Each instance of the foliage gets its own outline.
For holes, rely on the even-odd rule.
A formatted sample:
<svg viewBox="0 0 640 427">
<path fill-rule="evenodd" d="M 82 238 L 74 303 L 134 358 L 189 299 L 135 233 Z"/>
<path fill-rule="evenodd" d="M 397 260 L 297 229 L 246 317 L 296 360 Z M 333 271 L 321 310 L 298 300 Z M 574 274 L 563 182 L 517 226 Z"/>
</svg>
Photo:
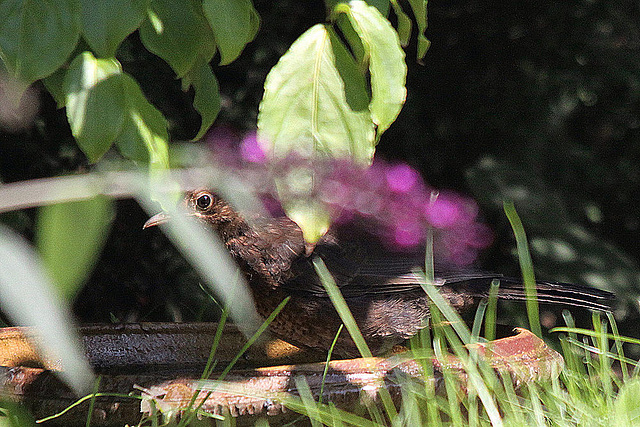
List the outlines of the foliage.
<svg viewBox="0 0 640 427">
<path fill-rule="evenodd" d="M 116 4 L 85 0 L 67 0 L 38 2 L 29 0 L 1 0 L 0 15 L 3 19 L 0 29 L 0 57 L 8 73 L 24 90 L 35 81 L 42 79 L 60 107 L 65 107 L 72 134 L 89 161 L 95 164 L 115 145 L 124 157 L 148 165 L 156 177 L 169 166 L 167 119 L 147 99 L 133 77 L 124 71 L 117 56 L 119 47 L 136 29 L 146 49 L 166 61 L 181 81 L 183 90 L 194 89 L 193 107 L 200 113 L 202 120 L 195 139 L 202 137 L 215 119 L 220 109 L 220 96 L 217 80 L 209 64 L 226 65 L 235 60 L 258 32 L 260 19 L 250 0 L 120 0 Z M 348 157 L 367 164 L 372 160 L 376 141 L 395 119 L 404 101 L 406 68 L 398 34 L 377 8 L 358 0 L 349 3 L 329 2 L 330 23 L 315 25 L 295 42 L 267 78 L 258 126 L 274 161 L 295 153 L 311 159 L 327 156 Z M 309 200 L 311 187 L 302 183 L 297 194 L 281 193 L 288 214 L 300 223 L 308 240 L 315 242 L 329 225 L 330 217 Z M 39 226 L 57 230 L 42 233 L 40 248 L 51 266 L 65 260 L 65 254 L 46 239 L 68 239 L 59 248 L 72 246 L 81 236 L 43 216 Z M 417 23 L 421 36 L 426 26 L 425 3 L 415 0 L 410 4 L 419 19 Z M 394 10 L 404 16 L 402 42 L 408 42 L 410 21 L 394 1 Z M 106 204 L 94 227 L 94 235 L 105 228 L 108 217 Z M 76 212 L 77 220 L 90 226 L 92 210 L 82 217 L 83 208 Z M 387 14 L 390 6 L 384 2 L 374 2 Z M 84 264 L 90 265 L 92 252 L 88 250 Z M 313 171 L 308 170 L 308 181 L 313 182 Z M 14 95 L 18 101 L 23 93 L 19 90 Z"/>
</svg>

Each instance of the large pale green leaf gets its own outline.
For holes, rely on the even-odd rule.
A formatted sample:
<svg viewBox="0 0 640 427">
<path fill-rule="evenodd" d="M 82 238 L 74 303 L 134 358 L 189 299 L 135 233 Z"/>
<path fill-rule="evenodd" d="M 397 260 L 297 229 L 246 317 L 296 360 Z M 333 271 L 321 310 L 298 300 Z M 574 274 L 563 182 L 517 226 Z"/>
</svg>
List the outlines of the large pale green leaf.
<svg viewBox="0 0 640 427">
<path fill-rule="evenodd" d="M 25 86 L 52 73 L 66 61 L 76 45 L 80 32 L 79 28 L 78 5 L 76 0 L 0 0 L 0 57 L 5 64 L 9 72 L 17 79 L 23 82 Z"/>
<path fill-rule="evenodd" d="M 92 380 L 91 369 L 84 356 L 80 341 L 75 333 L 68 306 L 60 296 L 55 292 L 36 253 L 26 240 L 6 227 L 0 225 L 0 257 L 2 264 L 0 271 L 0 300 L 3 312 L 17 325 L 34 327 L 36 334 L 36 341 L 46 358 L 60 363 L 62 369 L 59 373 L 79 395 L 89 392 Z"/>
<path fill-rule="evenodd" d="M 404 53 L 401 47 L 398 35 L 386 18 L 374 7 L 361 0 L 354 0 L 349 3 L 350 7 L 349 16 L 355 30 L 361 38 L 369 58 L 369 69 L 371 77 L 371 90 L 372 94 L 370 107 L 372 120 L 377 126 L 377 135 L 381 135 L 393 122 L 399 113 L 406 98 L 406 90 L 405 86 L 407 69 L 404 60 Z"/>
<path fill-rule="evenodd" d="M 213 30 L 218 48 L 221 56 L 221 65 L 229 64 L 239 56 L 246 44 L 252 40 L 257 32 L 259 24 L 259 17 L 253 6 L 251 0 L 203 0 L 203 10 Z"/>
<path fill-rule="evenodd" d="M 330 27 L 318 24 L 303 34 L 290 48 L 268 75 L 258 120 L 259 138 L 265 145 L 269 157 L 281 160 L 294 153 L 313 162 L 327 157 L 346 158 L 364 164 L 370 163 L 374 153 L 374 127 L 368 107 L 369 99 L 365 79 L 354 59 Z M 288 216 L 295 220 L 301 227 L 307 242 L 315 243 L 328 228 L 329 216 L 323 207 L 312 204 L 310 199 L 314 188 L 314 170 L 301 170 L 297 168 L 278 180 L 278 191 Z"/>
<path fill-rule="evenodd" d="M 130 34 L 138 28 L 144 18 L 149 0 L 81 0 L 81 19 L 83 36 L 93 51 L 100 57 L 113 57 L 120 43 Z"/>
<path fill-rule="evenodd" d="M 66 95 L 67 116 L 73 134 L 80 147 L 87 156 L 91 162 L 96 162 L 107 152 L 122 129 L 123 122 L 124 96 L 119 81 L 112 77 L 121 73 L 121 67 L 115 59 L 97 59 L 89 52 L 84 52 L 76 57 L 71 64 L 64 81 L 64 91 Z"/>
<path fill-rule="evenodd" d="M 264 95 L 260 107 L 258 126 L 260 140 L 264 142 L 269 155 L 275 158 L 283 158 L 294 152 L 306 158 L 329 156 L 350 158 L 365 164 L 371 162 L 374 152 L 374 128 L 368 109 L 354 110 L 347 100 L 343 78 L 337 68 L 335 50 L 339 53 L 341 69 L 357 69 L 343 45 L 339 42 L 332 45 L 331 29 L 319 23 L 307 31 L 294 43 L 267 76 Z M 353 76 L 353 80 L 346 83 L 352 101 L 367 98 L 366 88 L 354 70 L 344 74 Z"/>
<path fill-rule="evenodd" d="M 67 300 L 73 299 L 91 270 L 101 250 L 107 234 L 112 214 L 112 204 L 110 199 L 100 197 L 84 201 L 63 203 L 43 207 L 39 210 L 36 239 L 38 249 L 44 265 L 56 287 Z"/>
<path fill-rule="evenodd" d="M 200 128 L 194 140 L 200 139 L 214 122 L 221 108 L 221 103 L 218 82 L 208 63 L 200 59 L 183 79 L 183 88 L 187 89 L 191 85 L 194 89 L 195 95 L 193 104 L 195 108 L 201 116 L 202 120 Z"/>
<path fill-rule="evenodd" d="M 148 50 L 162 58 L 169 64 L 180 78 L 191 69 L 205 45 L 211 50 L 215 43 L 207 21 L 199 8 L 195 7 L 193 2 L 181 0 L 151 0 L 147 18 L 140 27 L 140 34 L 142 42 Z M 213 56 L 213 51 L 209 54 Z"/>
</svg>

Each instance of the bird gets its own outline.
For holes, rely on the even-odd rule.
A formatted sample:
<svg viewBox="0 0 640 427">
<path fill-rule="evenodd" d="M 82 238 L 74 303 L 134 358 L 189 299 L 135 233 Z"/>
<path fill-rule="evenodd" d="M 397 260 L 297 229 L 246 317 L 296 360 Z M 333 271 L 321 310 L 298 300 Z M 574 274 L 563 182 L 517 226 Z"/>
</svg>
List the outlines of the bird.
<svg viewBox="0 0 640 427">
<path fill-rule="evenodd" d="M 424 252 L 412 254 L 391 251 L 370 238 L 365 238 L 351 227 L 332 227 L 310 250 L 297 223 L 285 216 L 263 217 L 247 220 L 224 198 L 208 189 L 187 192 L 183 200 L 187 213 L 215 230 L 246 276 L 259 314 L 266 319 L 285 298 L 291 298 L 269 326 L 272 333 L 286 341 L 299 347 L 326 352 L 333 347 L 333 354 L 340 357 L 358 357 L 359 351 L 347 332 L 336 336 L 342 322 L 313 266 L 314 256 L 322 259 L 335 280 L 372 353 L 380 356 L 415 335 L 426 326 L 430 315 L 428 298 L 422 287 L 425 279 L 415 274 L 415 269 L 424 265 Z M 500 280 L 498 299 L 526 301 L 525 292 L 521 281 L 493 273 L 436 268 L 434 283 L 445 300 L 460 313 L 472 311 L 481 299 L 488 297 L 491 281 Z M 600 311 L 609 311 L 614 295 L 606 291 L 572 284 L 540 281 L 536 283 L 538 302 L 558 304 Z M 148 219 L 143 228 L 149 228 L 170 220 L 168 215 L 160 213 Z"/>
</svg>

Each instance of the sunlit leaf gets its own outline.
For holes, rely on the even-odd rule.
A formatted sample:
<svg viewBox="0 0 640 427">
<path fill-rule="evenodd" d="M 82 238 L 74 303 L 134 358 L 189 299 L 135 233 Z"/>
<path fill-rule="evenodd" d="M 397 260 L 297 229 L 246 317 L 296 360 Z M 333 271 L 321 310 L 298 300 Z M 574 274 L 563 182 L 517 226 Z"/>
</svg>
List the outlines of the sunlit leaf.
<svg viewBox="0 0 640 427">
<path fill-rule="evenodd" d="M 345 158 L 364 164 L 371 163 L 374 151 L 374 128 L 368 107 L 369 99 L 364 77 L 355 61 L 331 28 L 318 24 L 307 31 L 295 42 L 268 75 L 258 120 L 259 138 L 271 159 L 285 159 L 292 154 L 313 161 L 328 157 Z M 278 191 L 286 211 L 302 228 L 307 241 L 314 243 L 327 229 L 326 213 L 304 204 L 305 197 L 309 204 L 314 182 L 313 176 L 303 180 L 284 175 L 278 184 Z M 287 182 L 298 181 L 297 188 L 292 193 Z M 308 174 L 313 175 L 314 171 L 309 169 Z"/>
<path fill-rule="evenodd" d="M 48 360 L 58 361 L 62 369 L 58 374 L 78 393 L 85 393 L 90 390 L 93 377 L 79 340 L 74 331 L 70 313 L 61 297 L 53 289 L 35 251 L 24 239 L 0 224 L 0 257 L 2 264 L 0 271 L 0 299 L 3 311 L 15 324 L 33 327 L 37 332 L 37 343 Z"/>
<path fill-rule="evenodd" d="M 29 84 L 52 73 L 65 62 L 75 47 L 79 37 L 80 29 L 78 14 L 78 4 L 76 0 L 0 0 L 0 57 L 5 64 L 9 72 L 17 79 L 23 82 L 26 88 Z"/>
<path fill-rule="evenodd" d="M 181 0 L 151 0 L 147 18 L 140 27 L 140 36 L 143 43 L 148 50 L 162 58 L 169 64 L 180 78 L 192 68 L 198 56 L 203 50 L 203 46 L 207 46 L 210 51 L 215 45 L 213 35 L 201 10 L 194 6 L 194 2 Z"/>
<path fill-rule="evenodd" d="M 100 57 L 115 57 L 116 49 L 125 38 L 139 27 L 144 17 L 149 0 L 81 0 L 81 12 L 82 34 L 93 51 Z"/>
<path fill-rule="evenodd" d="M 405 48 L 408 44 L 411 36 L 412 22 L 408 15 L 402 9 L 397 0 L 391 0 L 391 4 L 397 17 L 397 29 L 400 41 Z"/>
<path fill-rule="evenodd" d="M 89 52 L 84 52 L 76 57 L 71 64 L 64 81 L 64 90 L 66 94 L 67 116 L 73 134 L 80 147 L 87 156 L 91 162 L 96 162 L 108 151 L 117 136 L 121 132 L 124 120 L 123 112 L 125 100 L 119 80 L 111 77 L 121 74 L 121 67 L 115 59 L 97 59 Z"/>
<path fill-rule="evenodd" d="M 417 57 L 419 60 L 423 59 L 430 45 L 430 41 L 426 38 L 425 33 L 428 24 L 427 17 L 427 0 L 408 0 L 416 20 L 418 28 L 418 42 Z"/>
<path fill-rule="evenodd" d="M 332 45 L 330 29 L 319 23 L 300 36 L 270 72 L 265 83 L 265 92 L 262 100 L 258 119 L 259 139 L 264 142 L 269 155 L 275 158 L 284 158 L 292 152 L 306 158 L 317 156 L 347 157 L 365 164 L 371 161 L 374 151 L 374 130 L 368 109 L 353 110 L 345 95 L 345 82 L 337 68 L 335 50 L 339 52 L 339 58 L 348 63 L 348 55 L 342 43 Z M 367 99 L 366 87 L 354 79 L 346 84 L 352 94 L 351 99 Z M 358 68 L 354 65 L 351 60 L 351 68 Z"/>
<path fill-rule="evenodd" d="M 40 208 L 38 218 L 36 241 L 42 261 L 56 287 L 65 298 L 69 300 L 73 299 L 89 273 L 101 250 L 107 234 L 112 214 L 112 204 L 110 199 L 102 198 L 97 198 L 84 201 L 72 202 L 51 205 Z"/>
<path fill-rule="evenodd" d="M 372 120 L 377 126 L 378 136 L 384 132 L 393 122 L 399 113 L 406 98 L 406 90 L 405 85 L 407 69 L 404 60 L 404 53 L 400 45 L 398 35 L 389 22 L 374 6 L 368 6 L 366 2 L 357 0 L 349 2 L 350 8 L 349 16 L 355 30 L 362 40 L 368 54 L 372 96 L 370 107 Z"/>
<path fill-rule="evenodd" d="M 214 33 L 216 42 L 221 56 L 220 64 L 224 65 L 228 64 L 237 58 L 244 48 L 246 44 L 252 40 L 257 32 L 259 24 L 259 17 L 252 4 L 251 0 L 203 0 L 203 7 L 204 13 L 208 20 Z"/>
</svg>

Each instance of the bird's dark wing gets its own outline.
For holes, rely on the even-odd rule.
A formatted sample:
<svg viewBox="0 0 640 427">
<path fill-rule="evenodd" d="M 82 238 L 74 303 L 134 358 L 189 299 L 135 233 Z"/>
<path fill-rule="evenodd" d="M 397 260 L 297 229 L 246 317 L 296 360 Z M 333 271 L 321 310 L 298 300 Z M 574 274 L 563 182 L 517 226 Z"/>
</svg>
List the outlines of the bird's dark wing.
<svg viewBox="0 0 640 427">
<path fill-rule="evenodd" d="M 424 253 L 395 253 L 387 251 L 373 250 L 369 247 L 354 243 L 334 242 L 320 243 L 313 253 L 322 259 L 331 273 L 345 298 L 362 296 L 368 294 L 393 294 L 420 291 L 425 280 L 420 275 L 416 275 L 415 270 L 424 270 Z M 508 300 L 527 300 L 521 280 L 504 277 L 499 274 L 470 270 L 435 269 L 435 284 L 464 292 L 468 297 L 483 298 L 488 296 L 491 282 L 496 278 L 500 283 L 498 298 Z M 604 311 L 610 310 L 609 304 L 614 298 L 611 293 L 593 288 L 563 283 L 537 282 L 538 302 L 566 305 Z M 282 286 L 292 293 L 305 293 L 326 297 L 326 293 L 316 274 L 309 258 L 303 258 L 293 265 L 294 277 Z"/>
</svg>

